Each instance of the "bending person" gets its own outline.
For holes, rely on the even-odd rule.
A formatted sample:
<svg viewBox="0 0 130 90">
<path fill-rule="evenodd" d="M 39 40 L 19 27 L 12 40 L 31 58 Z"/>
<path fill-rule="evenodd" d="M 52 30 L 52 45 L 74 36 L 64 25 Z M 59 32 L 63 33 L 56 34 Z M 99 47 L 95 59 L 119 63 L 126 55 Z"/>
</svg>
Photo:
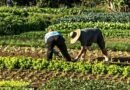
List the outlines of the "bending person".
<svg viewBox="0 0 130 90">
<path fill-rule="evenodd" d="M 67 48 L 65 43 L 65 39 L 63 37 L 58 31 L 55 31 L 51 29 L 50 30 L 49 28 L 48 33 L 45 34 L 45 42 L 47 46 L 47 60 L 51 60 L 54 52 L 54 47 L 57 46 L 66 60 L 69 61 L 71 61 L 71 58 L 69 54 L 68 53 Z"/>
<path fill-rule="evenodd" d="M 78 29 L 74 31 L 69 34 L 70 38 L 71 38 L 70 43 L 73 44 L 77 41 L 80 41 L 81 45 L 81 49 L 76 58 L 74 59 L 77 60 L 81 57 L 82 54 L 84 59 L 85 59 L 86 53 L 87 48 L 93 44 L 91 43 L 97 43 L 101 50 L 104 55 L 105 59 L 105 61 L 108 61 L 108 57 L 107 50 L 105 48 L 105 43 L 101 30 L 97 28 L 87 28 L 83 29 L 80 29 L 82 30 Z"/>
</svg>

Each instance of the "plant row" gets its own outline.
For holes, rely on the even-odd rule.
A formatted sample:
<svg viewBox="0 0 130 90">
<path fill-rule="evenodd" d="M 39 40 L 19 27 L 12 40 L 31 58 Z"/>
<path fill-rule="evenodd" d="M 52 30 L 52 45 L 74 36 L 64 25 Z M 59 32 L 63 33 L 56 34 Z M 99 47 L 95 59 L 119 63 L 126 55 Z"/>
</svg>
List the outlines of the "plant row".
<svg viewBox="0 0 130 90">
<path fill-rule="evenodd" d="M 95 28 L 93 27 L 99 28 L 105 30 L 117 29 L 120 30 L 127 30 L 125 29 L 129 30 L 130 28 L 130 23 L 114 23 L 110 22 L 112 23 L 104 22 L 74 22 L 70 23 L 72 22 L 68 23 L 63 23 L 62 21 L 62 23 L 51 25 L 46 29 L 51 28 L 52 28 L 56 30 L 65 30 L 69 31 L 67 30 L 71 31 L 75 29 L 81 28 L 79 29 L 86 28 Z"/>
<path fill-rule="evenodd" d="M 69 22 L 119 22 L 123 23 L 130 22 L 130 13 L 102 13 L 88 12 L 90 13 L 85 13 L 85 16 L 84 14 L 82 15 L 69 15 L 62 17 L 59 18 L 54 21 L 54 23 Z"/>
<path fill-rule="evenodd" d="M 0 87 L 24 87 L 29 86 L 29 82 L 20 81 L 8 80 L 4 80 L 0 81 Z"/>
<path fill-rule="evenodd" d="M 61 78 L 58 78 L 54 79 L 43 85 L 41 88 L 42 89 L 44 88 L 46 90 L 54 90 L 55 87 L 55 89 L 66 90 L 129 90 L 130 88 L 129 84 L 127 84 L 116 82 L 101 80 L 83 80 L 77 79 Z"/>
<path fill-rule="evenodd" d="M 128 84 L 120 82 L 111 81 L 99 80 L 83 80 L 78 78 L 77 80 L 77 78 L 65 77 L 60 77 L 58 78 L 54 78 L 46 83 L 44 83 L 40 86 L 39 87 L 35 87 L 35 89 L 41 90 L 45 89 L 43 90 L 54 90 L 54 87 L 57 90 L 57 89 L 60 90 L 58 89 L 63 90 L 71 90 L 69 89 L 76 90 L 74 89 L 79 90 L 100 90 L 98 89 L 103 90 L 116 90 L 114 89 L 123 90 L 128 90 L 130 87 L 128 82 Z M 15 81 L 1 81 L 0 83 L 2 87 L 0 87 L 1 90 L 34 90 L 33 86 L 32 88 L 28 87 L 28 83 L 27 82 Z"/>
<path fill-rule="evenodd" d="M 88 63 L 80 62 L 74 62 L 76 63 L 71 62 L 67 62 L 60 60 L 56 60 L 48 61 L 44 59 L 36 59 L 28 57 L 0 57 L 0 69 L 6 69 L 4 68 L 11 69 L 20 69 L 20 68 L 24 69 L 28 69 L 43 70 L 43 69 L 52 70 L 69 71 L 73 71 L 80 72 L 96 74 L 102 74 L 115 75 L 119 74 L 117 75 L 123 75 L 125 77 L 129 77 L 130 75 L 130 66 L 126 66 L 110 65 L 105 64 L 102 62 L 96 62 L 92 64 L 93 63 L 87 62 Z"/>
</svg>

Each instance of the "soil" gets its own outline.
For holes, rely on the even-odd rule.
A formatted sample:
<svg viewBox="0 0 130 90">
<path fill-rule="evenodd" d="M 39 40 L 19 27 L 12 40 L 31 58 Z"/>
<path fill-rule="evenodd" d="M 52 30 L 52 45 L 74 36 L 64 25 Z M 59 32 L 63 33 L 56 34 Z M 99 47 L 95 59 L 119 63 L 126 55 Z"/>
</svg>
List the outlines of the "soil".
<svg viewBox="0 0 130 90">
<path fill-rule="evenodd" d="M 27 57 L 40 58 L 45 58 L 46 56 L 46 49 L 42 48 L 38 48 L 24 47 L 0 47 L 0 56 L 23 56 Z M 109 50 L 108 52 L 110 59 L 110 61 L 114 62 L 129 63 L 130 63 L 130 51 L 113 51 Z M 86 59 L 85 60 L 79 59 L 82 61 L 86 61 L 90 60 L 93 61 L 97 60 L 99 61 L 103 61 L 104 59 L 102 52 L 99 50 L 90 50 L 92 51 L 87 51 L 86 55 Z M 72 58 L 76 57 L 77 53 L 78 55 L 79 50 L 78 50 L 70 49 L 72 50 L 68 50 L 70 55 L 71 55 Z M 58 59 L 64 59 L 61 54 L 62 53 L 59 53 L 60 51 L 57 49 L 58 52 L 59 54 L 61 57 L 56 56 L 56 55 L 55 53 L 53 59 L 57 58 Z"/>
</svg>

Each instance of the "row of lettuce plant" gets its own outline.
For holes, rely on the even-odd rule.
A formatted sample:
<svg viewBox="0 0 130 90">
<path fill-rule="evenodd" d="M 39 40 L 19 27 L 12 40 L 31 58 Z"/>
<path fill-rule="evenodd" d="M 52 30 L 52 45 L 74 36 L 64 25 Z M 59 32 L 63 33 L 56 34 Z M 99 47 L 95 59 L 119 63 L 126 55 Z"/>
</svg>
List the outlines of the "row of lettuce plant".
<svg viewBox="0 0 130 90">
<path fill-rule="evenodd" d="M 25 87 L 30 85 L 30 83 L 29 82 L 21 81 L 8 80 L 3 80 L 1 81 L 0 82 L 0 87 Z"/>
<path fill-rule="evenodd" d="M 130 28 L 130 23 L 129 22 L 127 23 L 114 23 L 110 22 L 112 23 L 104 22 L 71 22 L 73 23 L 69 22 L 71 23 L 62 23 L 51 25 L 46 29 L 51 28 L 52 28 L 56 30 L 70 30 L 71 31 L 78 28 L 82 29 L 83 28 L 94 28 L 92 27 L 99 28 L 105 30 L 117 29 L 120 30 L 129 30 Z"/>
<path fill-rule="evenodd" d="M 29 57 L 0 57 L 0 69 L 21 69 L 19 68 L 25 69 L 44 70 L 42 69 L 52 70 L 69 71 L 73 71 L 80 72 L 96 74 L 103 74 L 114 75 L 118 74 L 119 75 L 123 75 L 125 77 L 129 77 L 130 75 L 130 66 L 125 66 L 111 65 L 105 64 L 102 62 L 96 62 L 92 64 L 93 63 L 88 62 L 84 63 L 86 62 L 78 62 L 72 63 L 74 62 L 68 62 L 60 60 L 56 60 L 48 61 L 44 59 L 36 59 Z"/>
</svg>

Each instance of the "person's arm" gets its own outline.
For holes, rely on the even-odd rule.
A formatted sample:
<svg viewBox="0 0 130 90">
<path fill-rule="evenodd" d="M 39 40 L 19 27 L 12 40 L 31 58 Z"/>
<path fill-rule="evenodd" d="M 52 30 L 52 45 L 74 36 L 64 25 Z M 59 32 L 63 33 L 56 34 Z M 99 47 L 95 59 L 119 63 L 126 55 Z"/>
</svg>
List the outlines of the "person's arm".
<svg viewBox="0 0 130 90">
<path fill-rule="evenodd" d="M 78 60 L 81 56 L 84 52 L 85 54 L 86 48 L 85 50 L 85 46 L 82 46 L 80 52 L 79 51 L 77 58 L 76 56 L 75 60 Z"/>
<path fill-rule="evenodd" d="M 85 60 L 86 56 L 86 53 L 87 47 L 85 47 L 84 51 L 81 57 L 82 60 Z"/>
</svg>

